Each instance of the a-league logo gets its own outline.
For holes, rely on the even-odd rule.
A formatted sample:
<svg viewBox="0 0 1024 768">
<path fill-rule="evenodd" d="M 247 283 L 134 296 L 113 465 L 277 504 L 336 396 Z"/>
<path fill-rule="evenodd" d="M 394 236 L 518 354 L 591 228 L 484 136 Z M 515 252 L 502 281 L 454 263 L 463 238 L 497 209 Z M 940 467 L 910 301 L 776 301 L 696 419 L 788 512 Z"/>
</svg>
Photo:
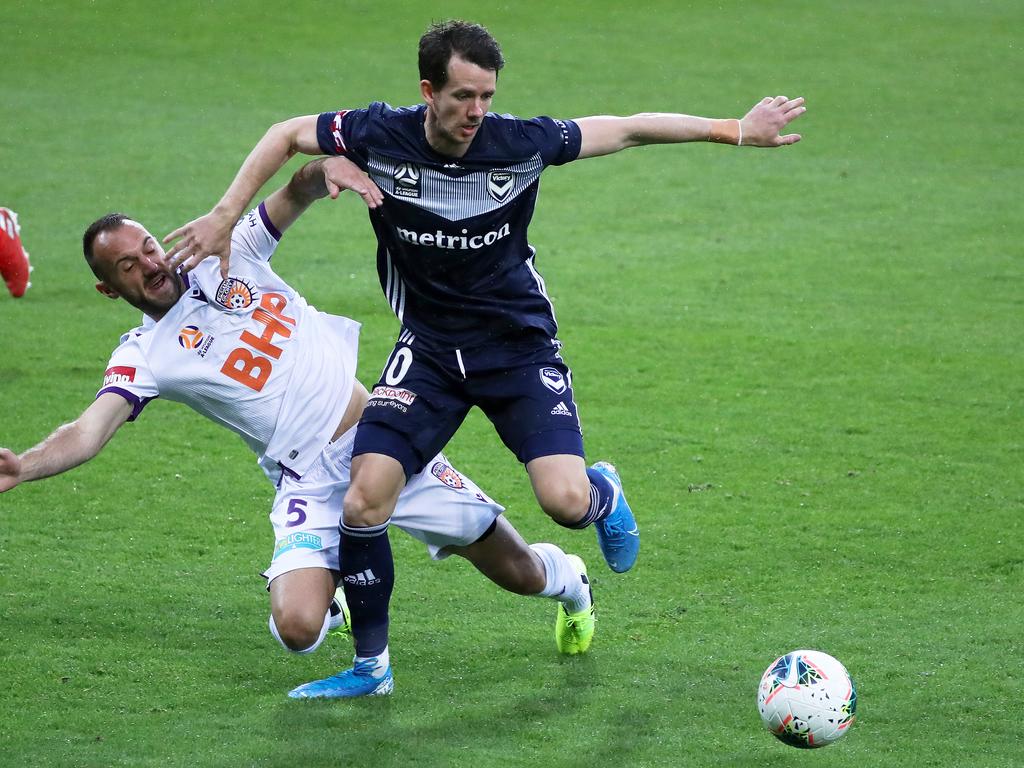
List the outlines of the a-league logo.
<svg viewBox="0 0 1024 768">
<path fill-rule="evenodd" d="M 403 163 L 396 166 L 393 176 L 393 193 L 396 197 L 415 198 L 420 198 L 420 174 L 418 169 L 414 163 Z"/>
<path fill-rule="evenodd" d="M 565 379 L 561 372 L 555 368 L 549 367 L 544 367 L 539 373 L 542 383 L 549 389 L 556 394 L 561 394 L 566 391 L 567 387 Z"/>
<path fill-rule="evenodd" d="M 488 193 L 496 202 L 501 203 L 507 201 L 513 190 L 515 185 L 515 174 L 510 171 L 492 171 L 488 173 L 487 182 L 487 189 Z"/>
<path fill-rule="evenodd" d="M 215 337 L 211 334 L 205 333 L 198 327 L 194 325 L 189 325 L 184 327 L 179 331 L 178 342 L 181 347 L 187 350 L 195 350 L 200 357 L 205 357 L 211 346 Z"/>
<path fill-rule="evenodd" d="M 179 345 L 185 349 L 192 350 L 197 348 L 201 343 L 204 337 L 203 333 L 196 325 L 189 325 L 182 328 L 179 332 L 178 339 Z"/>
</svg>

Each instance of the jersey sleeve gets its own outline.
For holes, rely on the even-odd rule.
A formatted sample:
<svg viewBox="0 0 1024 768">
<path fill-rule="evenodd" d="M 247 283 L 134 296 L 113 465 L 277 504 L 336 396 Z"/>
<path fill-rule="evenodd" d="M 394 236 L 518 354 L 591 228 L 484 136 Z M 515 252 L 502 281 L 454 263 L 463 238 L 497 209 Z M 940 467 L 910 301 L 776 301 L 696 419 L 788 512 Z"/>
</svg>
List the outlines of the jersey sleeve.
<svg viewBox="0 0 1024 768">
<path fill-rule="evenodd" d="M 581 131 L 574 121 L 541 116 L 522 122 L 523 130 L 539 151 L 545 165 L 562 165 L 578 158 L 581 147 Z"/>
<path fill-rule="evenodd" d="M 159 396 L 158 387 L 138 341 L 138 334 L 133 332 L 126 335 L 118 348 L 113 352 L 104 375 L 103 383 L 96 397 L 108 392 L 121 396 L 132 405 L 132 411 L 127 421 L 134 421 L 149 402 Z"/>
<path fill-rule="evenodd" d="M 232 257 L 236 256 L 262 262 L 269 262 L 281 238 L 281 234 L 269 217 L 262 201 L 258 206 L 251 211 L 236 224 L 232 233 L 231 243 Z"/>
<path fill-rule="evenodd" d="M 357 109 L 355 110 L 342 110 L 320 113 L 317 123 L 317 138 L 321 151 L 327 155 L 344 155 L 349 156 L 361 154 L 360 150 L 365 146 L 371 109 Z"/>
</svg>

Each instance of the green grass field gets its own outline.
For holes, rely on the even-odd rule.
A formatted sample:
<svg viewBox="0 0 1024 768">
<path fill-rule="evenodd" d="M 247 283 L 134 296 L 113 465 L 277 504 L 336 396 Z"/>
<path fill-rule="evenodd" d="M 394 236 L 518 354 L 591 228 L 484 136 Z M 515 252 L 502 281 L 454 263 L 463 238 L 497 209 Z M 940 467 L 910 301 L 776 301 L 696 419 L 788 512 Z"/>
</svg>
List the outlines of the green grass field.
<svg viewBox="0 0 1024 768">
<path fill-rule="evenodd" d="M 285 654 L 266 631 L 267 599 L 259 576 L 273 549 L 266 515 L 273 492 L 240 441 L 180 406 L 156 401 L 88 466 L 0 497 L 0 763 L 12 766 L 1020 766 L 1024 609 L 1024 238 L 1020 133 L 1023 5 L 1013 0 L 968 2 L 588 3 L 206 3 L 14 2 L 0 17 L 0 203 L 18 211 L 35 268 L 32 290 L 20 301 L 0 294 L 0 444 L 21 452 L 82 411 L 99 386 L 109 353 L 138 313 L 100 298 L 80 254 L 80 233 L 95 217 L 120 208 L 162 234 L 209 209 L 272 121 L 333 108 L 418 101 L 415 42 L 431 19 L 460 15 L 486 23 L 505 47 L 496 111 L 564 117 L 658 111 L 737 116 L 765 94 L 806 95 L 810 111 L 794 125 L 805 141 L 776 153 L 706 145 L 644 148 L 547 172 L 531 237 L 558 312 L 591 455 L 616 461 L 643 529 L 642 557 L 634 572 L 617 577 L 602 566 L 593 536 L 558 529 L 536 509 L 525 475 L 477 413 L 448 448 L 454 463 L 505 504 L 524 536 L 578 550 L 592 565 L 600 633 L 586 658 L 558 658 L 552 639 L 552 604 L 502 593 L 461 562 L 431 563 L 409 537 L 393 534 L 398 576 L 392 616 L 397 688 L 390 700 L 308 704 L 286 699 L 288 688 L 347 666 L 352 649 L 334 639 L 308 658 Z M 321 203 L 287 237 L 274 263 L 318 307 L 363 321 L 360 378 L 374 382 L 398 328 L 377 285 L 370 228 L 358 199 Z M 779 652 L 817 647 L 843 660 L 860 687 L 859 722 L 839 744 L 810 754 L 781 745 L 762 729 L 753 701 L 759 675 Z"/>
</svg>

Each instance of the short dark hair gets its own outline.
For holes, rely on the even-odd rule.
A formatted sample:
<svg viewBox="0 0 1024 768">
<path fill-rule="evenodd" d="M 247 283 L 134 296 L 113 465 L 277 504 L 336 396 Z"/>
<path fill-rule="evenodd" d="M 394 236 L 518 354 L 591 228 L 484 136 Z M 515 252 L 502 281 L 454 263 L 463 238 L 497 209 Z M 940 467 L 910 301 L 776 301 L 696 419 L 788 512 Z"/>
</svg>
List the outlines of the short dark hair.
<svg viewBox="0 0 1024 768">
<path fill-rule="evenodd" d="M 95 276 L 101 280 L 105 279 L 104 275 L 100 273 L 95 262 L 95 257 L 93 249 L 94 241 L 100 234 L 117 229 L 127 221 L 135 221 L 131 217 L 122 213 L 114 212 L 105 215 L 89 225 L 83 236 L 83 253 L 86 261 Z"/>
<path fill-rule="evenodd" d="M 482 25 L 459 20 L 449 20 L 434 23 L 421 38 L 419 44 L 419 71 L 421 80 L 428 80 L 435 89 L 442 89 L 448 79 L 448 63 L 454 54 L 482 68 L 498 73 L 505 64 L 499 44 Z"/>
</svg>

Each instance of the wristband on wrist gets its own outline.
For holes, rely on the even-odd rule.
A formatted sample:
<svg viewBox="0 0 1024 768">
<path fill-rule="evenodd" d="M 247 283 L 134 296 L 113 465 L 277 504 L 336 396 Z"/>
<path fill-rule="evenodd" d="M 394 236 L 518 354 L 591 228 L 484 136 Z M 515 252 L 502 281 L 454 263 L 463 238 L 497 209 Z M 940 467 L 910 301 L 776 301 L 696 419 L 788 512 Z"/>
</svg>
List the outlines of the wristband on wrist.
<svg viewBox="0 0 1024 768">
<path fill-rule="evenodd" d="M 742 145 L 742 128 L 740 119 L 712 119 L 708 139 L 708 141 L 716 143 L 730 144 L 740 146 Z"/>
</svg>

